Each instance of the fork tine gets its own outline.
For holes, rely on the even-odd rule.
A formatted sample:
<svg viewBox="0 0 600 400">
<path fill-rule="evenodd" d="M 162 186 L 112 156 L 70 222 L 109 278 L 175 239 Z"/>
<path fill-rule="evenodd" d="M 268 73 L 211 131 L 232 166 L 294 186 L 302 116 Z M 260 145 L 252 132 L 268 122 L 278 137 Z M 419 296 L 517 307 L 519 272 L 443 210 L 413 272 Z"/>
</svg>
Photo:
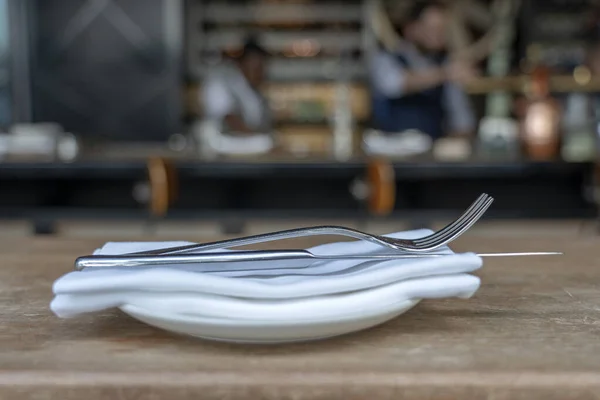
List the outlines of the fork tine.
<svg viewBox="0 0 600 400">
<path fill-rule="evenodd" d="M 473 225 L 482 217 L 493 202 L 493 198 L 490 198 L 478 209 L 476 213 L 471 216 L 462 226 L 456 226 L 454 230 L 447 232 L 444 236 L 436 238 L 438 240 L 430 240 L 423 244 L 419 242 L 419 246 L 423 246 L 431 249 L 439 247 L 453 240 L 457 237 L 461 235 Z"/>
<path fill-rule="evenodd" d="M 469 221 L 463 226 L 457 229 L 453 232 L 448 234 L 445 238 L 441 238 L 437 243 L 430 244 L 435 248 L 437 248 L 450 242 L 460 236 L 466 231 L 472 227 L 485 213 L 491 204 L 492 204 L 493 200 L 489 200 L 484 207 L 482 207 L 480 211 Z"/>
<path fill-rule="evenodd" d="M 489 198 L 490 196 L 484 193 L 469 206 L 460 217 L 455 220 L 440 230 L 426 237 L 415 240 L 415 243 L 424 244 L 428 242 L 437 240 L 439 237 L 446 236 L 447 232 L 454 230 L 456 226 L 461 226 L 472 217 Z"/>
<path fill-rule="evenodd" d="M 464 232 L 481 218 L 493 202 L 493 198 L 488 198 L 484 203 L 479 205 L 469 216 L 469 217 L 463 220 L 462 224 L 458 225 L 459 224 L 455 225 L 452 229 L 445 231 L 443 235 L 437 235 L 434 239 L 427 238 L 419 243 L 419 245 L 424 246 L 429 246 L 441 242 L 448 242 L 450 237 L 457 237 L 457 232 L 463 233 Z"/>
<path fill-rule="evenodd" d="M 458 219 L 433 235 L 428 236 L 415 241 L 420 245 L 426 245 L 437 242 L 440 240 L 445 240 L 446 237 L 453 235 L 456 230 L 461 230 L 466 225 L 470 223 L 473 218 L 481 216 L 491 204 L 493 198 L 489 197 L 480 202 L 466 213 Z"/>
</svg>

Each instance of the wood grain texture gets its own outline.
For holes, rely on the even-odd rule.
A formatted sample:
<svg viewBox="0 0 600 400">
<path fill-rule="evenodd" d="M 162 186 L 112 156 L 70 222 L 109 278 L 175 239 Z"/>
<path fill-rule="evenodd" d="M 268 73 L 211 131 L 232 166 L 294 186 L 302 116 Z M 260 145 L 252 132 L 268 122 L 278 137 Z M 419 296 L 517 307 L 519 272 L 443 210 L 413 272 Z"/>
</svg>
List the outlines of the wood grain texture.
<svg viewBox="0 0 600 400">
<path fill-rule="evenodd" d="M 583 399 L 600 397 L 600 257 L 600 238 L 570 234 L 565 238 L 540 235 L 529 238 L 470 234 L 452 246 L 459 251 L 530 251 L 563 250 L 567 255 L 559 257 L 486 259 L 484 268 L 478 272 L 483 285 L 474 298 L 425 301 L 401 317 L 373 329 L 329 340 L 302 344 L 267 346 L 220 344 L 174 335 L 142 324 L 117 311 L 102 312 L 65 320 L 57 318 L 49 312 L 52 281 L 71 270 L 74 257 L 93 251 L 103 240 L 78 239 L 4 239 L 0 246 L 0 399 L 33 397 L 69 399 L 174 398 L 326 399 L 403 398 Z M 314 245 L 317 241 L 302 239 L 300 246 Z"/>
</svg>

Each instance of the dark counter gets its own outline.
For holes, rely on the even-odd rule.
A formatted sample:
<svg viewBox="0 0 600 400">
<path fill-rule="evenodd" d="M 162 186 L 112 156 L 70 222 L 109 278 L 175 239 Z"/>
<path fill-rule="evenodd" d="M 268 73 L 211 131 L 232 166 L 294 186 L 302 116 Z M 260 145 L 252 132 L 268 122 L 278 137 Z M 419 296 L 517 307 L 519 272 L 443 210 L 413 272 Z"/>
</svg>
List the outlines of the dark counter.
<svg viewBox="0 0 600 400">
<path fill-rule="evenodd" d="M 351 194 L 349 188 L 353 180 L 365 173 L 366 162 L 360 160 L 346 163 L 323 161 L 294 161 L 261 162 L 239 161 L 198 162 L 182 161 L 176 163 L 180 184 L 178 200 L 169 213 L 169 218 L 219 218 L 225 215 L 273 217 L 346 217 L 365 214 L 364 209 Z M 397 201 L 393 216 L 453 214 L 463 209 L 482 192 L 491 193 L 497 200 L 489 213 L 489 217 L 564 218 L 588 217 L 594 214 L 594 207 L 585 196 L 590 190 L 592 163 L 538 162 L 495 163 L 476 162 L 464 163 L 396 162 L 394 166 L 397 188 Z M 138 218 L 146 215 L 144 206 L 136 201 L 132 193 L 135 185 L 146 180 L 146 161 L 82 161 L 69 164 L 53 163 L 0 163 L 0 217 L 25 217 L 54 214 L 63 218 L 73 216 L 104 217 L 108 216 Z"/>
</svg>

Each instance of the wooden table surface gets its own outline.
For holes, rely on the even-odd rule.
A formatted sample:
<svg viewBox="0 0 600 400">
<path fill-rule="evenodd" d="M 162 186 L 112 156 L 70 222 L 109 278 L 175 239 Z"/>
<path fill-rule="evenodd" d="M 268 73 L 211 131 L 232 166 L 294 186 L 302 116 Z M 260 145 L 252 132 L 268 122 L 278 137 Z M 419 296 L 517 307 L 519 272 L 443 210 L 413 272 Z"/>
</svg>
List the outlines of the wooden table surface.
<svg viewBox="0 0 600 400">
<path fill-rule="evenodd" d="M 270 346 L 220 344 L 174 335 L 143 324 L 117 311 L 102 312 L 66 320 L 55 317 L 48 308 L 53 280 L 71 270 L 74 258 L 102 244 L 100 239 L 2 239 L 0 245 L 0 399 L 39 398 L 81 399 L 164 398 L 335 399 L 396 398 L 583 399 L 600 397 L 600 257 L 600 238 L 589 235 L 579 237 L 571 232 L 563 239 L 555 233 L 530 237 L 504 235 L 468 235 L 453 246 L 456 250 L 493 251 L 528 251 L 563 250 L 567 255 L 559 257 L 486 259 L 481 272 L 482 286 L 474 298 L 425 301 L 395 320 L 369 330 L 319 342 Z M 314 245 L 314 241 L 303 240 L 302 245 Z"/>
</svg>

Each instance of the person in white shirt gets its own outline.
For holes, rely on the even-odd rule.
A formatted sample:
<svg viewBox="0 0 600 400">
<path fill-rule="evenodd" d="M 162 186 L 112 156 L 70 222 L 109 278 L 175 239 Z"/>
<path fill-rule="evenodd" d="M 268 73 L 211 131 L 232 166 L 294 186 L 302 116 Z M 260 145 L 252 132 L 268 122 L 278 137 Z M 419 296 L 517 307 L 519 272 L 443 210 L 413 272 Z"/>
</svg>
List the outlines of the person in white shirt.
<svg viewBox="0 0 600 400">
<path fill-rule="evenodd" d="M 271 114 L 267 100 L 261 93 L 261 86 L 264 82 L 265 75 L 268 59 L 268 52 L 264 49 L 253 39 L 248 39 L 245 44 L 241 56 L 232 62 L 223 63 L 208 75 L 203 84 L 202 101 L 204 112 L 204 118 L 219 122 L 223 130 L 235 133 L 269 133 L 273 129 Z"/>
</svg>

